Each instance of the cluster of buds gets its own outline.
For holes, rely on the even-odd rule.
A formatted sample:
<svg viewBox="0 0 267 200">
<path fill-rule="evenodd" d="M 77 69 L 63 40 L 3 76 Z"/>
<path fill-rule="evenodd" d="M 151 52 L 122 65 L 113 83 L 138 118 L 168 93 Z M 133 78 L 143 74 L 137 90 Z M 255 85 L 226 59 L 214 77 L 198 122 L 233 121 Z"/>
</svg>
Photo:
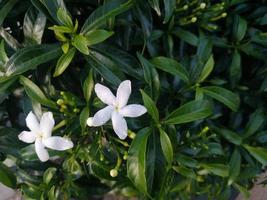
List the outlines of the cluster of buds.
<svg viewBox="0 0 267 200">
<path fill-rule="evenodd" d="M 75 114 L 80 112 L 80 110 L 77 106 L 77 102 L 74 96 L 69 93 L 61 91 L 60 93 L 61 99 L 60 97 L 57 101 L 57 103 L 60 107 L 60 112 L 64 113 L 65 114 Z"/>
<path fill-rule="evenodd" d="M 225 3 L 223 2 L 216 3 L 212 4 L 210 3 L 208 4 L 199 0 L 194 0 L 189 3 L 185 3 L 181 0 L 178 5 L 177 3 L 176 15 L 178 19 L 178 24 L 181 25 L 185 25 L 195 23 L 199 21 L 200 25 L 209 30 L 217 30 L 217 25 L 211 23 L 227 16 L 227 12 L 225 12 L 226 8 Z"/>
</svg>

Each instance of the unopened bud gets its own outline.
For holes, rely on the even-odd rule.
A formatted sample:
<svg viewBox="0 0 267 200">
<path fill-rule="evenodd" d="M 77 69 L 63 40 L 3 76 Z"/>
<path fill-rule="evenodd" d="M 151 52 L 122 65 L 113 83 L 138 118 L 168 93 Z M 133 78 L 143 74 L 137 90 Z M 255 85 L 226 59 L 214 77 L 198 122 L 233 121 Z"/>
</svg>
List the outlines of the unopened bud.
<svg viewBox="0 0 267 200">
<path fill-rule="evenodd" d="M 191 20 L 192 23 L 194 23 L 198 20 L 197 19 L 196 17 L 192 17 Z"/>
<path fill-rule="evenodd" d="M 110 169 L 110 176 L 113 177 L 117 177 L 118 175 L 118 171 L 116 169 L 112 169 L 111 171 Z"/>
<path fill-rule="evenodd" d="M 189 9 L 188 8 L 188 5 L 184 5 L 183 8 L 185 10 Z"/>
<path fill-rule="evenodd" d="M 64 100 L 60 99 L 58 99 L 57 102 L 58 105 L 60 105 L 64 104 Z"/>
<path fill-rule="evenodd" d="M 227 14 L 226 12 L 222 13 L 221 17 L 222 16 L 224 19 L 227 15 Z"/>
<path fill-rule="evenodd" d="M 206 3 L 201 3 L 200 6 L 201 9 L 205 9 L 206 7 Z"/>
</svg>

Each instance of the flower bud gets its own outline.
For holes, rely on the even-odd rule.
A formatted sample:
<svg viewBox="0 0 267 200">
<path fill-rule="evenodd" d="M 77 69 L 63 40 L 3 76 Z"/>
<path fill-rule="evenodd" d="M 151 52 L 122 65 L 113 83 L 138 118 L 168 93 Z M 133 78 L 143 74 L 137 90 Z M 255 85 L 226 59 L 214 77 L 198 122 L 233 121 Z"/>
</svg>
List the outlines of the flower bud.
<svg viewBox="0 0 267 200">
<path fill-rule="evenodd" d="M 196 17 L 192 17 L 191 20 L 192 23 L 194 23 L 198 20 L 197 19 Z"/>
<path fill-rule="evenodd" d="M 205 9 L 206 7 L 206 3 L 201 3 L 200 5 L 200 9 Z"/>
<path fill-rule="evenodd" d="M 112 169 L 111 171 L 110 169 L 110 176 L 113 177 L 117 177 L 118 175 L 118 171 L 116 169 Z"/>
<path fill-rule="evenodd" d="M 185 10 L 189 9 L 188 8 L 188 5 L 184 5 L 183 8 Z"/>
<path fill-rule="evenodd" d="M 57 102 L 58 105 L 60 105 L 64 104 L 64 100 L 60 99 L 58 99 Z"/>
<path fill-rule="evenodd" d="M 227 15 L 227 14 L 226 12 L 222 13 L 221 17 L 222 16 L 224 19 Z"/>
</svg>

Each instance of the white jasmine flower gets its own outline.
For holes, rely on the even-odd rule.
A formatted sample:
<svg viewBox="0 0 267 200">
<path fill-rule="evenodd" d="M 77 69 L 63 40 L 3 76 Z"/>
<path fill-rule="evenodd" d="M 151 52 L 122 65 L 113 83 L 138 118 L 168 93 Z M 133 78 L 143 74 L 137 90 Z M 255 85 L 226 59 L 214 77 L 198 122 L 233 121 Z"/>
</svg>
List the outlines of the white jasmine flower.
<svg viewBox="0 0 267 200">
<path fill-rule="evenodd" d="M 134 104 L 126 105 L 128 101 L 129 97 L 131 93 L 131 83 L 129 80 L 125 80 L 118 86 L 116 98 L 110 90 L 110 89 L 100 84 L 95 84 L 95 92 L 98 97 L 103 103 L 107 104 L 107 106 L 99 111 L 92 117 L 88 118 L 87 122 L 88 126 L 100 126 L 106 123 L 110 118 L 112 121 L 113 129 L 120 139 L 125 139 L 127 136 L 127 130 L 128 130 L 126 121 L 123 117 L 137 117 L 143 115 L 148 110 L 143 106 L 138 104 Z"/>
<path fill-rule="evenodd" d="M 23 132 L 19 134 L 18 138 L 22 141 L 28 143 L 35 143 L 35 150 L 38 157 L 42 162 L 49 160 L 49 156 L 48 152 L 46 148 L 48 148 L 56 150 L 61 151 L 69 149 L 73 147 L 73 143 L 69 140 L 59 136 L 51 136 L 53 128 L 55 124 L 54 117 L 53 119 L 53 114 L 50 112 L 44 112 L 39 123 L 38 118 L 31 112 L 30 112 L 26 118 L 26 124 L 30 131 L 23 131 Z"/>
</svg>

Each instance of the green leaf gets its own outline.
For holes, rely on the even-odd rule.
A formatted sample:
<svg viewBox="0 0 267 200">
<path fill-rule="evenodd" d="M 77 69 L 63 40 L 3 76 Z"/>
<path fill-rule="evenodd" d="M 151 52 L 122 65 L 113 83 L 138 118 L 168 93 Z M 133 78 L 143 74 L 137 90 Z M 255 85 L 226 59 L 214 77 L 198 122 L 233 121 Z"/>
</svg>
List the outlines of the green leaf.
<svg viewBox="0 0 267 200">
<path fill-rule="evenodd" d="M 199 165 L 202 167 L 210 173 L 223 177 L 228 177 L 229 175 L 229 166 L 222 164 L 216 164 L 218 163 L 214 164 L 212 163 L 204 164 L 203 163 Z"/>
<path fill-rule="evenodd" d="M 9 0 L 1 7 L 0 14 L 0 25 L 1 27 L 5 19 L 8 14 L 13 8 L 18 1 L 19 0 Z M 1 4 L 2 2 L 2 1 L 0 2 Z"/>
<path fill-rule="evenodd" d="M 211 106 L 210 102 L 203 100 L 194 100 L 183 105 L 177 109 L 167 116 L 163 123 L 168 124 L 181 124 L 190 122 L 206 118 L 212 114 L 213 112 L 212 106 Z"/>
<path fill-rule="evenodd" d="M 59 59 L 57 63 L 55 71 L 53 75 L 55 77 L 61 75 L 66 69 L 70 64 L 75 54 L 76 50 L 75 48 L 71 48 L 66 54 L 62 54 L 62 55 Z"/>
<path fill-rule="evenodd" d="M 137 189 L 143 193 L 147 194 L 147 190 L 146 171 L 146 155 L 147 141 L 149 134 L 150 136 L 151 130 L 148 128 L 144 128 L 138 132 L 131 145 L 128 153 L 127 164 L 127 174 L 129 178 L 133 183 Z"/>
<path fill-rule="evenodd" d="M 178 173 L 188 178 L 193 179 L 197 179 L 197 176 L 194 170 L 188 168 L 183 166 L 173 166 L 173 169 Z"/>
<path fill-rule="evenodd" d="M 236 15 L 234 19 L 233 32 L 234 39 L 238 42 L 240 42 L 244 37 L 246 33 L 247 29 L 247 21 L 241 17 L 237 15 Z"/>
<path fill-rule="evenodd" d="M 159 0 L 148 0 L 148 1 L 150 5 L 156 12 L 158 16 L 161 16 L 161 12 L 159 2 Z"/>
<path fill-rule="evenodd" d="M 204 94 L 211 97 L 224 104 L 231 109 L 231 110 L 236 111 L 239 109 L 240 101 L 239 96 L 236 94 L 224 88 L 215 86 L 208 86 L 200 88 L 203 90 Z"/>
<path fill-rule="evenodd" d="M 52 167 L 49 168 L 44 172 L 43 177 L 43 181 L 47 186 L 49 184 L 53 177 L 54 177 L 57 170 L 56 168 Z"/>
<path fill-rule="evenodd" d="M 189 44 L 193 46 L 197 46 L 199 42 L 198 39 L 198 37 L 194 34 L 190 32 L 180 28 L 177 28 L 171 33 L 178 37 L 182 40 Z"/>
<path fill-rule="evenodd" d="M 4 40 L 1 40 L 0 47 L 0 66 L 3 65 L 4 67 L 5 64 L 9 59 L 6 53 L 5 48 Z"/>
<path fill-rule="evenodd" d="M 70 28 L 73 28 L 73 24 L 72 19 L 68 12 L 63 8 L 60 7 L 57 12 L 57 17 L 58 19 L 61 23 L 62 24 Z"/>
<path fill-rule="evenodd" d="M 166 160 L 167 161 L 169 166 L 171 166 L 173 161 L 173 151 L 172 144 L 168 135 L 164 130 L 160 128 L 159 130 L 160 132 L 160 141 L 162 150 Z"/>
<path fill-rule="evenodd" d="M 92 45 L 100 43 L 104 41 L 113 35 L 114 33 L 113 31 L 99 30 L 94 30 L 87 32 L 85 36 L 87 40 L 88 45 Z"/>
<path fill-rule="evenodd" d="M 250 136 L 255 134 L 259 129 L 265 121 L 265 116 L 262 109 L 259 109 L 257 110 L 251 115 L 248 123 L 245 128 L 245 132 L 244 133 L 243 138 L 246 138 Z"/>
<path fill-rule="evenodd" d="M 147 109 L 147 111 L 152 118 L 156 123 L 159 122 L 159 113 L 155 103 L 142 89 L 141 92 L 144 104 Z"/>
<path fill-rule="evenodd" d="M 90 112 L 90 111 L 89 107 L 84 107 L 82 111 L 81 110 L 80 119 L 80 124 L 82 129 L 82 133 L 83 133 L 87 125 L 87 120 L 89 116 Z"/>
<path fill-rule="evenodd" d="M 250 193 L 247 188 L 244 187 L 236 183 L 234 183 L 233 186 L 241 193 L 244 198 L 245 199 L 249 199 L 250 195 Z"/>
<path fill-rule="evenodd" d="M 0 163 L 0 182 L 5 185 L 12 188 L 16 188 L 16 177 L 12 171 L 5 165 L 1 162 Z"/>
<path fill-rule="evenodd" d="M 246 150 L 258 161 L 263 165 L 266 166 L 267 164 L 267 148 L 258 147 L 254 147 L 247 145 L 243 145 Z"/>
<path fill-rule="evenodd" d="M 164 24 L 168 22 L 172 15 L 176 7 L 176 0 L 164 0 L 164 7 L 165 15 L 163 23 L 164 23 Z"/>
<path fill-rule="evenodd" d="M 23 25 L 23 31 L 25 39 L 25 42 L 31 44 L 41 44 L 41 42 L 42 38 L 46 23 L 46 18 L 44 14 L 33 7 L 30 7 L 30 8 L 25 15 Z"/>
<path fill-rule="evenodd" d="M 176 76 L 176 75 L 180 77 L 180 78 L 186 82 L 190 81 L 189 80 L 189 76 L 188 73 L 184 67 L 179 63 L 176 60 L 169 58 L 161 56 L 157 57 L 156 57 L 150 60 L 153 65 L 154 63 L 154 66 L 161 70 Z"/>
<path fill-rule="evenodd" d="M 38 86 L 29 79 L 23 76 L 20 77 L 20 82 L 24 87 L 25 91 L 30 98 L 38 102 L 43 105 L 56 109 L 57 107 L 56 103 L 48 99 L 41 90 Z"/>
<path fill-rule="evenodd" d="M 81 30 L 81 33 L 85 34 L 88 32 L 98 28 L 104 25 L 109 19 L 126 11 L 132 6 L 132 0 L 127 1 L 123 0 L 110 0 L 102 6 L 97 8 L 87 19 L 84 24 Z"/>
<path fill-rule="evenodd" d="M 54 59 L 60 55 L 61 54 L 61 50 L 59 45 L 51 45 L 41 44 L 43 45 L 38 45 L 27 47 L 17 51 L 13 56 L 11 56 L 5 67 L 7 68 L 6 75 L 9 76 L 13 76 L 21 74 L 31 69 L 35 68 L 39 65 L 47 62 Z"/>
<path fill-rule="evenodd" d="M 197 82 L 200 83 L 204 81 L 210 74 L 212 71 L 214 67 L 214 61 L 213 56 L 212 54 L 206 63 L 203 69 Z"/>
<path fill-rule="evenodd" d="M 177 153 L 175 157 L 175 161 L 176 161 L 181 165 L 182 165 L 192 168 L 196 168 L 198 164 L 197 160 L 194 159 L 188 156 L 178 153 Z"/>
<path fill-rule="evenodd" d="M 242 139 L 239 135 L 232 131 L 227 129 L 225 129 L 221 127 L 220 128 L 216 127 L 212 127 L 213 130 L 217 133 L 218 133 L 226 139 L 231 143 L 238 145 L 241 145 L 242 143 Z"/>
<path fill-rule="evenodd" d="M 232 184 L 232 182 L 234 182 L 236 180 L 240 173 L 241 165 L 241 156 L 239 151 L 236 147 L 234 151 L 235 152 L 233 152 L 229 162 L 230 171 L 229 172 L 229 178 L 228 185 Z"/>
<path fill-rule="evenodd" d="M 94 85 L 93 75 L 93 71 L 91 68 L 90 71 L 86 79 L 83 84 L 83 91 L 86 102 L 88 103 L 91 97 L 92 91 L 93 93 Z"/>
<path fill-rule="evenodd" d="M 241 58 L 240 54 L 237 50 L 235 51 L 234 52 L 232 58 L 231 64 L 229 69 L 230 71 L 229 70 L 230 75 L 230 79 L 233 86 L 236 83 L 238 83 L 241 77 L 242 70 L 241 65 Z"/>
<path fill-rule="evenodd" d="M 89 55 L 88 43 L 86 37 L 82 35 L 76 35 L 73 40 L 72 43 L 72 45 L 76 47 L 76 49 L 80 51 L 82 53 L 86 55 Z"/>
</svg>

